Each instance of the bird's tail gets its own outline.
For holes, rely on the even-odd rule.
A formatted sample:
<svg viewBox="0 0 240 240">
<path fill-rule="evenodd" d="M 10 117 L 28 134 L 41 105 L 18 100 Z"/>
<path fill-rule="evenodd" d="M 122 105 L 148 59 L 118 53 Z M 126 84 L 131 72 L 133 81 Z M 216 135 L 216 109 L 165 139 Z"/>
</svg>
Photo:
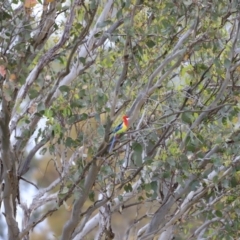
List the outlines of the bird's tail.
<svg viewBox="0 0 240 240">
<path fill-rule="evenodd" d="M 114 135 L 111 140 L 110 142 L 109 153 L 111 153 L 114 147 L 116 139 L 116 135 Z"/>
</svg>

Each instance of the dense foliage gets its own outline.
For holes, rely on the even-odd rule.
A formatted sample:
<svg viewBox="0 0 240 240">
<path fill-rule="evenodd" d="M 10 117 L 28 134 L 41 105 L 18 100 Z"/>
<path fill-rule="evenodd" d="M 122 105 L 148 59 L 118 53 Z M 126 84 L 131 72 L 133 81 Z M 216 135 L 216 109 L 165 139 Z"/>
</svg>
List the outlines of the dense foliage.
<svg viewBox="0 0 240 240">
<path fill-rule="evenodd" d="M 240 18 L 238 1 L 204 0 L 168 1 L 92 0 L 88 1 L 80 0 L 63 1 L 49 0 L 4 0 L 0 5 L 0 86 L 1 90 L 0 139 L 1 225 L 6 226 L 7 232 L 0 233 L 4 239 L 46 239 L 46 235 L 51 239 L 83 239 L 90 236 L 96 239 L 179 239 L 238 239 L 240 232 L 238 187 L 239 179 L 239 101 L 240 44 L 239 40 Z M 119 136 L 113 151 L 108 152 L 112 129 L 126 113 L 130 118 L 130 127 L 125 135 Z M 41 222 L 41 227 L 45 229 L 44 233 L 39 233 L 38 229 Z M 30 187 L 34 193 L 32 198 L 28 197 Z"/>
</svg>

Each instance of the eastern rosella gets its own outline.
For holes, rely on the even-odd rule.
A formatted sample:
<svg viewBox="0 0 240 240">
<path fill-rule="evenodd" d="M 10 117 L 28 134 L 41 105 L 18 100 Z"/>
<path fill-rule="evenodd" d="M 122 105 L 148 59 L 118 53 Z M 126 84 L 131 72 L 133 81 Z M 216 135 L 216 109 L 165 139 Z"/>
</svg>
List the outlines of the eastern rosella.
<svg viewBox="0 0 240 240">
<path fill-rule="evenodd" d="M 112 152 L 116 139 L 117 135 L 121 134 L 122 133 L 126 132 L 129 126 L 129 124 L 128 120 L 129 120 L 128 116 L 124 115 L 122 118 L 122 123 L 121 123 L 111 132 L 114 134 L 111 140 L 109 151 L 110 152 Z"/>
</svg>

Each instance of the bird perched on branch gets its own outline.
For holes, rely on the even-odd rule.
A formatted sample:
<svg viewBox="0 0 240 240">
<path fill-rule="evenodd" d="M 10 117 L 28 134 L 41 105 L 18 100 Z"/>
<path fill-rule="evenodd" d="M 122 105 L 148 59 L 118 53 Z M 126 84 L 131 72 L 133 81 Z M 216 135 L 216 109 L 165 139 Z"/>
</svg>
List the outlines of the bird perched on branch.
<svg viewBox="0 0 240 240">
<path fill-rule="evenodd" d="M 127 120 L 129 120 L 128 116 L 124 115 L 122 118 L 122 122 L 110 133 L 113 133 L 114 134 L 110 142 L 110 145 L 109 152 L 112 152 L 116 139 L 120 134 L 125 133 L 128 129 L 129 125 L 129 121 Z"/>
</svg>

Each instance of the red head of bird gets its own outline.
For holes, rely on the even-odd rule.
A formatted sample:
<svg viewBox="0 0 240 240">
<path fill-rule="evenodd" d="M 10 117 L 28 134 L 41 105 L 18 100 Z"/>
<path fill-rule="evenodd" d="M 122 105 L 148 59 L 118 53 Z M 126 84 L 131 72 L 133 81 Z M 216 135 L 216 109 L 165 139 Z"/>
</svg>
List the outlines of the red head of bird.
<svg viewBox="0 0 240 240">
<path fill-rule="evenodd" d="M 128 123 L 129 117 L 126 115 L 125 115 L 121 118 L 123 119 L 123 123 L 126 124 L 124 125 L 128 127 L 129 125 L 129 121 Z"/>
</svg>

